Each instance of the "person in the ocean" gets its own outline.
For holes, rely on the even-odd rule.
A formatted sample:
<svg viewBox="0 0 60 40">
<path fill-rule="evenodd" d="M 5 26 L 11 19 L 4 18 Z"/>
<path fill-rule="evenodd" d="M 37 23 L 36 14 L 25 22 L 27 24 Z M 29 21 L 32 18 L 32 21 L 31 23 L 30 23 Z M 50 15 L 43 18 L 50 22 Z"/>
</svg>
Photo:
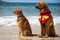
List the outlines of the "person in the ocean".
<svg viewBox="0 0 60 40">
<path fill-rule="evenodd" d="M 40 22 L 41 26 L 41 37 L 44 36 L 46 37 L 51 36 L 56 36 L 54 27 L 53 18 L 51 14 L 51 12 L 48 7 L 47 3 L 46 3 L 42 1 L 40 2 L 35 6 L 38 10 L 39 8 L 40 14 L 38 18 Z"/>
</svg>

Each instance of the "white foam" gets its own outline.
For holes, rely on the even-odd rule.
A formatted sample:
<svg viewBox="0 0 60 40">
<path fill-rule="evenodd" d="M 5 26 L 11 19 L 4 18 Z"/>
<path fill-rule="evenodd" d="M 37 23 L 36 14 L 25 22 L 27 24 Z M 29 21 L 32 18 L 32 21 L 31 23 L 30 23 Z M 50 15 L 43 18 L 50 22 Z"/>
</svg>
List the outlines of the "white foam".
<svg viewBox="0 0 60 40">
<path fill-rule="evenodd" d="M 15 25 L 16 25 L 16 17 L 14 16 L 2 16 L 4 17 L 0 17 L 0 25 L 8 26 Z"/>
<path fill-rule="evenodd" d="M 15 16 L 4 16 L 0 17 L 0 25 L 8 26 L 17 25 L 16 20 L 17 17 Z M 28 19 L 30 24 L 33 25 L 40 25 L 39 21 L 38 20 L 38 16 L 27 16 L 26 18 Z M 57 25 L 55 24 L 60 23 L 60 17 L 54 17 L 54 24 Z"/>
<path fill-rule="evenodd" d="M 55 26 L 57 23 L 60 23 L 60 16 L 55 16 L 53 17 L 54 23 Z"/>
<path fill-rule="evenodd" d="M 39 21 L 38 20 L 38 16 L 28 16 L 27 18 L 29 21 L 31 25 L 40 25 Z"/>
</svg>

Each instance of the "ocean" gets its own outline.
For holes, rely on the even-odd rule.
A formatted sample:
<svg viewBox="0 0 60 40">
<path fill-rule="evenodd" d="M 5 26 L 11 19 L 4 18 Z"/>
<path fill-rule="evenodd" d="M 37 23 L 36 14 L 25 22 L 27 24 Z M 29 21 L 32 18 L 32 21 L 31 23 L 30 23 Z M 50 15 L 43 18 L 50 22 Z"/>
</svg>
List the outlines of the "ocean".
<svg viewBox="0 0 60 40">
<path fill-rule="evenodd" d="M 16 25 L 16 19 L 17 17 L 14 13 L 13 15 L 13 11 L 17 8 L 21 8 L 23 12 L 23 13 L 29 21 L 31 25 L 36 25 L 34 24 L 39 25 L 40 25 L 39 20 L 38 22 L 38 17 L 39 13 L 40 13 L 38 9 L 35 8 L 35 7 L 37 3 L 0 3 L 0 25 L 10 26 L 15 25 Z M 60 23 L 59 20 L 60 22 L 60 3 L 48 3 L 48 6 L 50 10 L 52 15 L 54 18 L 54 24 Z M 34 21 L 34 22 L 33 23 L 33 21 Z"/>
</svg>

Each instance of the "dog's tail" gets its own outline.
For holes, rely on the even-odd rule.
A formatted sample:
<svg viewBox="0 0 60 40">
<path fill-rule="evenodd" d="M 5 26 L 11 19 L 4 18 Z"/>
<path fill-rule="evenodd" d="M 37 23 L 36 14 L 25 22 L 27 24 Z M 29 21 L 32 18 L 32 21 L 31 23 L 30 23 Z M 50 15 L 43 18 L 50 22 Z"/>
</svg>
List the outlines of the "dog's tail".
<svg viewBox="0 0 60 40">
<path fill-rule="evenodd" d="M 32 36 L 40 36 L 40 34 L 32 34 Z"/>
</svg>

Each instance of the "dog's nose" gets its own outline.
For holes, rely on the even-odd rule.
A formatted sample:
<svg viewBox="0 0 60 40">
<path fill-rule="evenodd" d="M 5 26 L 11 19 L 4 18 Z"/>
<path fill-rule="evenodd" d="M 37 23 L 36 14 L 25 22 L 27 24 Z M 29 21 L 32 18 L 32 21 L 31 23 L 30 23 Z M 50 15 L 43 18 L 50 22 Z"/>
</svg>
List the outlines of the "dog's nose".
<svg viewBox="0 0 60 40">
<path fill-rule="evenodd" d="M 40 9 L 38 5 L 36 5 L 35 8 Z"/>
<path fill-rule="evenodd" d="M 34 7 L 37 8 L 37 6 Z"/>
</svg>

